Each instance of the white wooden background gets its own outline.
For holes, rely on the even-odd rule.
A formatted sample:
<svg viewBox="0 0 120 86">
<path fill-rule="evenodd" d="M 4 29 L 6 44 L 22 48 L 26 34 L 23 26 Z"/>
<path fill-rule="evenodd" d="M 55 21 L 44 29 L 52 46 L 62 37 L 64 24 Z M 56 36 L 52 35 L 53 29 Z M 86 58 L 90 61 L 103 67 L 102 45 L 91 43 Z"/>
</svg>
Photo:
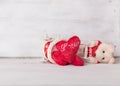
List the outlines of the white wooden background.
<svg viewBox="0 0 120 86">
<path fill-rule="evenodd" d="M 115 44 L 117 46 L 115 55 L 120 55 L 119 50 L 120 52 L 120 45 L 119 47 L 120 41 L 120 26 L 119 28 L 120 20 L 120 9 L 119 4 L 120 6 L 120 0 L 0 0 L 0 57 L 17 57 L 15 56 L 22 57 L 20 56 L 29 57 L 34 57 L 32 56 L 38 57 L 42 56 L 42 45 L 41 45 L 43 37 L 47 34 L 50 36 L 55 37 L 59 35 L 62 37 L 66 37 L 66 38 L 72 35 L 78 35 L 81 39 L 82 40 L 94 40 L 98 39 L 106 42 L 110 42 Z"/>
</svg>

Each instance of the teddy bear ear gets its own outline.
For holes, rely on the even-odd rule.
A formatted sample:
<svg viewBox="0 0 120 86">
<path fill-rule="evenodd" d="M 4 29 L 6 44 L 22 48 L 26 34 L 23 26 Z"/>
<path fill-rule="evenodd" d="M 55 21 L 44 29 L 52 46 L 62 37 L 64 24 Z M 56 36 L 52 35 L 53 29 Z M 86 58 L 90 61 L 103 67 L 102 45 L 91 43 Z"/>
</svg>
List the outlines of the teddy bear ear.
<svg viewBox="0 0 120 86">
<path fill-rule="evenodd" d="M 109 46 L 109 50 L 113 53 L 114 53 L 116 46 L 112 44 L 109 44 L 110 48 Z"/>
<path fill-rule="evenodd" d="M 93 40 L 95 41 L 89 41 L 88 43 L 88 47 L 93 47 L 97 45 L 98 44 L 98 40 Z"/>
</svg>

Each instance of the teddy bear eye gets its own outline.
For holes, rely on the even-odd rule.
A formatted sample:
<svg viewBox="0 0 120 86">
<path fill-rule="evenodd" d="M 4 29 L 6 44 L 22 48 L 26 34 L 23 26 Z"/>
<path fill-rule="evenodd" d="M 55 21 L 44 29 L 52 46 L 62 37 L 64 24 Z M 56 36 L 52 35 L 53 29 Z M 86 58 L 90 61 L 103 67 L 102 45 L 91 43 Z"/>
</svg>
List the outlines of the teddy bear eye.
<svg viewBox="0 0 120 86">
<path fill-rule="evenodd" d="M 104 53 L 105 53 L 105 51 L 101 51 Z"/>
</svg>

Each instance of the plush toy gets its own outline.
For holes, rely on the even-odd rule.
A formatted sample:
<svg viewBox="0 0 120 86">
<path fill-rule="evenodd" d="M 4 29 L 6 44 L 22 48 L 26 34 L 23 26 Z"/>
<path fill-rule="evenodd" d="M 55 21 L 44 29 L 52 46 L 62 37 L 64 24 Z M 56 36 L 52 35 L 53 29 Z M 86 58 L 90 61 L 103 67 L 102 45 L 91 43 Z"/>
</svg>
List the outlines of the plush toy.
<svg viewBox="0 0 120 86">
<path fill-rule="evenodd" d="M 77 66 L 83 66 L 84 64 L 84 62 L 81 57 L 80 58 L 77 54 L 80 44 L 80 39 L 78 38 L 80 37 L 74 36 L 72 37 L 67 40 L 62 40 L 58 38 L 54 39 L 54 40 L 50 38 L 51 39 L 47 39 L 45 44 L 44 47 L 44 51 L 45 57 L 48 62 L 53 63 L 60 65 L 66 65 L 71 64 Z"/>
<path fill-rule="evenodd" d="M 79 46 L 81 46 L 79 51 L 79 55 L 83 57 L 84 57 L 85 61 L 92 63 L 107 63 L 111 64 L 115 62 L 114 54 L 115 50 L 115 46 L 112 44 L 106 43 L 99 41 L 91 41 L 86 44 L 84 44 L 84 43 Z"/>
</svg>

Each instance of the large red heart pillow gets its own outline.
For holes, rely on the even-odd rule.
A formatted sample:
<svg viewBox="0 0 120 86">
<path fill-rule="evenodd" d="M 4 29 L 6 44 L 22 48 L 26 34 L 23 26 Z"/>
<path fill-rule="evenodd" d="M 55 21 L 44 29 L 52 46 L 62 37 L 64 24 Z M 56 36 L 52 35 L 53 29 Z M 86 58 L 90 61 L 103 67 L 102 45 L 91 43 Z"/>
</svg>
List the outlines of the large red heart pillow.
<svg viewBox="0 0 120 86">
<path fill-rule="evenodd" d="M 79 37 L 75 36 L 72 37 L 67 40 L 59 40 L 51 42 L 47 42 L 45 45 L 46 47 L 44 49 L 45 54 L 49 62 L 50 61 L 52 63 L 56 63 L 60 65 L 64 65 L 71 64 L 75 65 L 79 66 L 77 65 L 82 66 L 84 64 L 83 60 L 78 56 L 76 55 L 80 45 L 80 41 Z"/>
<path fill-rule="evenodd" d="M 73 58 L 76 54 L 79 48 L 80 44 L 80 39 L 76 36 L 74 36 L 69 39 L 68 40 L 68 41 L 63 40 L 59 41 L 56 45 L 56 47 L 60 54 L 64 56 L 64 59 L 68 61 L 69 63 L 73 62 L 74 58 Z"/>
</svg>

